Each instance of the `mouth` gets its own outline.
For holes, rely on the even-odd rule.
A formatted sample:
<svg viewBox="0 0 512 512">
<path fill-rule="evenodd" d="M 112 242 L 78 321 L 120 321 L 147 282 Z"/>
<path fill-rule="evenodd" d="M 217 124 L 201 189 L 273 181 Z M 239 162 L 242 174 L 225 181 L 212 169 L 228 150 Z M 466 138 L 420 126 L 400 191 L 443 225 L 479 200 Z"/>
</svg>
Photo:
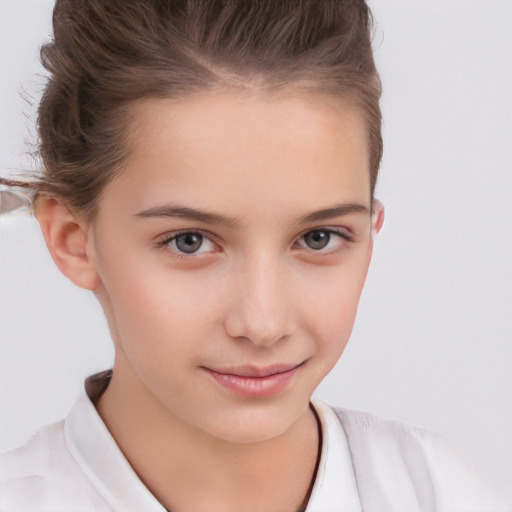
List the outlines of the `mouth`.
<svg viewBox="0 0 512 512">
<path fill-rule="evenodd" d="M 274 395 L 283 391 L 289 386 L 294 378 L 300 371 L 304 362 L 297 364 L 278 364 L 265 367 L 247 366 L 243 366 L 231 368 L 215 369 L 204 367 L 201 368 L 214 379 L 214 381 L 224 389 L 239 395 L 255 397 L 261 397 Z"/>
</svg>

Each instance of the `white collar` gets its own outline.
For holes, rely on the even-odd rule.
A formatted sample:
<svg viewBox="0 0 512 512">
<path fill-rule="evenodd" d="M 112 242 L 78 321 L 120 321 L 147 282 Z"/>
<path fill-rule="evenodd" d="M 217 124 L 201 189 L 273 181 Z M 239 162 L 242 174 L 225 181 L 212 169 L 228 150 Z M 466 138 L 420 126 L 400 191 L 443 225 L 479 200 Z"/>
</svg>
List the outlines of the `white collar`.
<svg viewBox="0 0 512 512">
<path fill-rule="evenodd" d="M 79 399 L 71 410 L 65 421 L 64 432 L 66 443 L 72 455 L 82 470 L 99 492 L 114 510 L 126 512 L 165 512 L 165 508 L 155 498 L 141 481 L 122 453 L 88 397 L 84 394 Z"/>
<path fill-rule="evenodd" d="M 351 456 L 346 435 L 340 421 L 329 405 L 319 401 L 312 401 L 321 423 L 322 433 L 322 451 L 316 478 L 308 504 L 305 512 L 324 512 L 342 509 L 345 512 L 361 512 L 361 508 Z"/>
<path fill-rule="evenodd" d="M 141 481 L 122 453 L 85 392 L 75 404 L 65 421 L 65 439 L 72 456 L 94 486 L 114 510 L 130 512 L 166 512 L 164 508 Z M 338 418 L 329 406 L 314 400 L 313 404 L 321 423 L 323 438 L 321 456 L 315 481 L 306 512 L 322 512 L 337 510 L 342 505 L 344 512 L 362 512 L 346 435 Z"/>
</svg>

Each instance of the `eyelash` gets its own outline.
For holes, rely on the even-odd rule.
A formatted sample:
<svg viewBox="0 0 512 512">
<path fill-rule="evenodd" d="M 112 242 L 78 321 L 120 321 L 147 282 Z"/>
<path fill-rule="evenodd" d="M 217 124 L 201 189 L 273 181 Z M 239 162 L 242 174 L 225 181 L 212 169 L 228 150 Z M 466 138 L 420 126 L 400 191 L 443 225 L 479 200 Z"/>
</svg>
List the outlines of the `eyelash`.
<svg viewBox="0 0 512 512">
<path fill-rule="evenodd" d="M 354 236 L 351 231 L 345 228 L 323 227 L 317 227 L 308 230 L 295 239 L 293 246 L 298 246 L 299 249 L 305 251 L 305 256 L 309 258 L 327 257 L 332 255 L 337 254 L 341 251 L 346 250 L 354 241 Z M 324 233 L 328 235 L 326 246 L 315 249 L 306 245 L 305 239 L 308 235 L 314 233 Z M 337 241 L 333 240 L 333 236 L 340 238 Z M 335 247 L 328 247 L 334 243 L 335 243 Z"/>
<path fill-rule="evenodd" d="M 201 236 L 203 240 L 209 240 L 212 244 L 217 245 L 213 238 L 211 234 L 198 230 L 181 230 L 183 231 L 174 232 L 156 243 L 157 248 L 165 249 L 170 248 L 170 244 L 181 236 L 186 235 L 197 235 Z M 177 248 L 171 251 L 175 257 L 182 259 L 190 259 L 199 257 L 197 253 L 192 253 L 188 254 L 180 251 Z"/>
<path fill-rule="evenodd" d="M 171 243 L 176 240 L 181 236 L 186 235 L 197 235 L 201 236 L 204 242 L 205 239 L 210 241 L 213 245 L 218 245 L 213 239 L 212 235 L 199 230 L 184 230 L 182 231 L 174 232 L 161 240 L 157 241 L 156 246 L 162 249 L 169 248 Z M 308 234 L 316 232 L 323 232 L 328 234 L 329 236 L 334 235 L 340 237 L 346 243 L 352 243 L 355 237 L 347 230 L 328 227 L 319 227 L 317 228 L 309 229 L 295 239 L 293 245 L 295 245 Z M 201 254 L 193 253 L 185 253 L 176 248 L 172 250 L 174 257 L 185 259 L 190 259 L 197 258 Z M 311 251 L 313 254 L 326 255 L 336 251 L 324 251 L 321 249 L 316 250 L 314 249 L 300 246 L 300 248 Z"/>
</svg>

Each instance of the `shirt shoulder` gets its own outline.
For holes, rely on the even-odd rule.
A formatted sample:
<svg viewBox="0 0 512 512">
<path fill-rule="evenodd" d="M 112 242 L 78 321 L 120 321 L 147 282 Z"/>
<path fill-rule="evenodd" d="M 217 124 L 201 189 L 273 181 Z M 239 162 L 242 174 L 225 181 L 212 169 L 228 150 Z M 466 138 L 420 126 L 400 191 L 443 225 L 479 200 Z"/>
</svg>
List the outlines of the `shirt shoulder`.
<svg viewBox="0 0 512 512">
<path fill-rule="evenodd" d="M 62 454 L 64 446 L 64 420 L 42 427 L 24 444 L 18 447 L 0 455 L 0 477 L 4 480 L 12 480 L 39 476 L 46 473 L 51 466 L 54 458 L 57 454 Z"/>
<path fill-rule="evenodd" d="M 340 421 L 346 434 L 350 449 L 360 493 L 372 496 L 393 494 L 395 488 L 397 494 L 402 493 L 405 487 L 410 488 L 423 506 L 420 510 L 483 512 L 495 511 L 499 512 L 509 510 L 498 498 L 492 486 L 465 454 L 445 438 L 436 432 L 412 426 L 398 421 L 388 420 L 367 412 L 356 411 L 333 407 L 333 410 Z"/>
<path fill-rule="evenodd" d="M 23 445 L 0 455 L 0 511 L 19 512 L 29 510 L 33 512 L 46 511 L 62 512 L 72 510 L 80 511 L 85 510 L 106 511 L 111 509 L 103 505 L 101 497 L 97 494 L 67 448 L 64 430 L 64 420 L 42 427 Z"/>
</svg>

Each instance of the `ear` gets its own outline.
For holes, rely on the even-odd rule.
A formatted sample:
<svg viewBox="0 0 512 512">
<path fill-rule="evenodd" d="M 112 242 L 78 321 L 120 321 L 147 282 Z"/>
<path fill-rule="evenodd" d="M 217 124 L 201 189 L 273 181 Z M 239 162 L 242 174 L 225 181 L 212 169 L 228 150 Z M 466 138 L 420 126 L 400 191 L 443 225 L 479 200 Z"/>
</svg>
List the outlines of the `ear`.
<svg viewBox="0 0 512 512">
<path fill-rule="evenodd" d="M 383 205 L 380 201 L 375 199 L 372 206 L 372 234 L 373 236 L 377 235 L 380 231 L 383 225 L 385 216 L 385 210 Z"/>
<path fill-rule="evenodd" d="M 90 256 L 89 237 L 89 224 L 83 219 L 74 213 L 62 203 L 52 197 L 42 196 L 37 198 L 35 213 L 44 237 L 47 246 L 54 261 L 61 272 L 76 285 L 82 288 L 93 290 L 99 286 L 99 278 Z"/>
</svg>

